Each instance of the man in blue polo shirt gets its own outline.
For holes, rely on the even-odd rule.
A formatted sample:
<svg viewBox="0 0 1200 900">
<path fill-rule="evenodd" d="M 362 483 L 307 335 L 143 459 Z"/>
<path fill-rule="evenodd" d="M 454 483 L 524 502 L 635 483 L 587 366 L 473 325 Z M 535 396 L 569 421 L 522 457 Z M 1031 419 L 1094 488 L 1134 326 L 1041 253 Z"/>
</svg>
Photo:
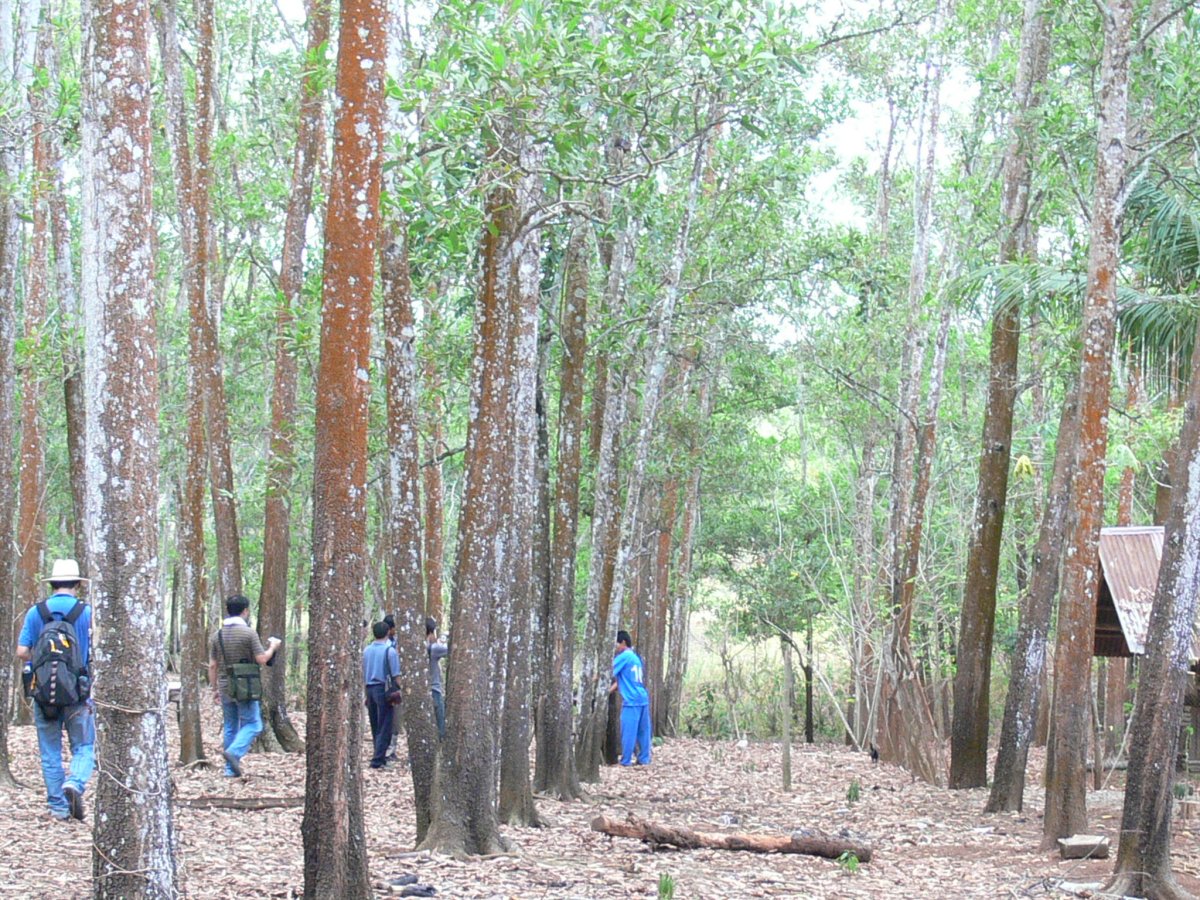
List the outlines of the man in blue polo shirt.
<svg viewBox="0 0 1200 900">
<path fill-rule="evenodd" d="M 400 667 L 397 651 L 389 639 L 389 624 L 381 620 L 373 625 L 374 640 L 363 652 L 363 670 L 369 721 L 373 740 L 373 754 L 370 764 L 371 768 L 384 768 L 387 763 L 387 758 L 392 736 L 393 709 L 388 699 L 388 694 L 397 689 Z"/>
<path fill-rule="evenodd" d="M 49 719 L 37 701 L 32 704 L 38 739 L 42 770 L 51 815 L 58 820 L 83 819 L 83 794 L 94 768 L 95 724 L 90 700 L 84 699 L 76 704 L 59 708 L 57 717 Z M 86 579 L 81 577 L 77 561 L 70 559 L 59 559 L 54 562 L 51 575 L 46 578 L 54 592 L 44 603 L 52 618 L 67 620 L 79 608 L 73 622 L 85 671 L 89 671 L 91 608 L 77 597 Z M 45 625 L 38 603 L 27 611 L 18 641 L 17 656 L 24 662 L 31 662 L 33 649 Z M 69 773 L 64 777 L 62 750 L 62 731 L 66 728 L 71 751 Z"/>
<path fill-rule="evenodd" d="M 628 631 L 622 630 L 617 634 L 616 653 L 613 664 L 613 677 L 608 693 L 619 689 L 622 700 L 621 723 L 622 756 L 619 763 L 629 767 L 636 743 L 638 765 L 648 765 L 651 760 L 651 732 L 648 694 L 643 684 L 644 666 L 642 660 L 632 648 L 632 642 Z"/>
</svg>

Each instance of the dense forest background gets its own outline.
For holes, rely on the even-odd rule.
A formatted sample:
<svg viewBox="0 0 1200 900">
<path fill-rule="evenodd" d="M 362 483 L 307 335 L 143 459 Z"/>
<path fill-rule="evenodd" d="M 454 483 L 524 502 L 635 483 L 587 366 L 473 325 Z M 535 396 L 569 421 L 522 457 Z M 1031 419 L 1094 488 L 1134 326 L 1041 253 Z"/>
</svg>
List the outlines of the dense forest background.
<svg viewBox="0 0 1200 900">
<path fill-rule="evenodd" d="M 59 0 L 0 4 L 3 129 L 0 369 L 0 534 L 14 550 L 0 567 L 0 612 L 14 618 L 36 600 L 49 559 L 75 554 L 104 582 L 94 602 L 118 595 L 163 614 L 134 635 L 161 641 L 182 695 L 182 762 L 202 756 L 198 708 L 205 637 L 229 593 L 250 594 L 261 634 L 284 636 L 286 660 L 269 674 L 264 749 L 304 750 L 287 709 L 307 707 L 310 800 L 305 873 L 322 879 L 317 820 L 355 807 L 358 786 L 314 801 L 325 765 L 360 746 L 362 723 L 314 745 L 324 722 L 341 722 L 365 622 L 398 612 L 410 696 L 424 696 L 422 617 L 432 614 L 450 637 L 448 743 L 435 752 L 427 712 L 405 711 L 421 839 L 486 854 L 500 841 L 479 818 L 532 819 L 527 748 L 537 732 L 535 789 L 572 797 L 604 757 L 606 665 L 616 627 L 629 627 L 646 662 L 657 735 L 777 737 L 809 694 L 807 735 L 873 748 L 933 783 L 986 785 L 988 740 L 999 735 L 1010 677 L 1033 693 L 1014 750 L 1021 775 L 1030 741 L 1046 741 L 1051 692 L 1061 687 L 1059 740 L 1088 745 L 1092 694 L 1109 754 L 1122 748 L 1136 677 L 1123 661 L 1091 662 L 1099 525 L 1168 523 L 1183 541 L 1190 515 L 1171 491 L 1193 450 L 1185 432 L 1200 262 L 1198 15 L 1193 3 L 1058 4 L 991 0 L 826 4 L 746 2 L 464 2 L 285 6 L 237 0 L 77 5 Z M 122 465 L 110 412 L 128 396 L 96 372 L 140 368 L 125 384 L 157 391 L 131 420 L 152 501 L 142 510 L 144 581 L 109 582 L 122 539 L 105 465 Z M 141 223 L 108 218 L 101 156 L 124 129 L 106 92 L 139 100 L 147 177 L 137 181 Z M 98 326 L 133 254 L 119 244 L 137 229 L 148 255 L 134 306 L 147 330 L 132 349 Z M 133 16 L 145 65 L 121 92 L 101 30 Z M 1082 756 L 1057 818 L 1046 833 L 1078 831 Z M 481 770 L 453 799 L 444 779 Z"/>
</svg>

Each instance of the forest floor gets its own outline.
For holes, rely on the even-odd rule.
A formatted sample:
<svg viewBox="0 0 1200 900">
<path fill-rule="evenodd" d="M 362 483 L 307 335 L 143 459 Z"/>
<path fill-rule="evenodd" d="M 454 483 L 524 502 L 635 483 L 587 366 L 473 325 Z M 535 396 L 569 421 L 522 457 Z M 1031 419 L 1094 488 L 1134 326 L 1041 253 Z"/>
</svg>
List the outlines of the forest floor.
<svg viewBox="0 0 1200 900">
<path fill-rule="evenodd" d="M 506 829 L 515 849 L 512 855 L 465 861 L 412 853 L 415 826 L 407 766 L 364 772 L 370 872 L 379 896 L 387 896 L 393 881 L 411 873 L 443 898 L 579 898 L 585 900 L 657 897 L 660 873 L 675 879 L 675 900 L 726 900 L 730 898 L 904 898 L 1067 897 L 1061 885 L 1097 885 L 1112 871 L 1113 861 L 1061 861 L 1056 853 L 1040 851 L 1042 793 L 1039 784 L 1042 753 L 1035 751 L 1024 813 L 985 815 L 986 790 L 950 791 L 915 782 L 906 772 L 839 745 L 796 745 L 792 757 L 793 791 L 782 792 L 780 745 L 678 738 L 656 748 L 650 768 L 606 768 L 587 802 L 538 801 L 539 810 L 552 824 L 546 829 Z M 187 898 L 292 898 L 302 896 L 301 807 L 256 811 L 179 808 L 175 811 L 181 879 Z M 15 773 L 26 788 L 0 791 L 6 814 L 0 821 L 0 898 L 90 898 L 91 832 L 83 823 L 51 821 L 45 809 L 33 727 L 12 727 L 9 737 Z M 630 813 L 653 822 L 699 829 L 787 835 L 798 827 L 848 833 L 873 847 L 874 859 L 854 870 L 833 860 L 797 855 L 760 855 L 733 851 L 654 849 L 635 840 L 609 837 L 589 830 L 592 817 L 603 814 L 623 820 Z M 299 798 L 305 785 L 302 755 L 247 756 L 244 779 L 224 779 L 215 767 L 173 771 L 178 797 Z M 1200 822 L 1176 820 L 1173 855 L 1181 883 L 1200 893 Z M 1106 789 L 1089 794 L 1089 828 L 1109 837 L 1115 849 L 1122 798 L 1119 772 Z M 206 710 L 207 753 L 218 760 L 218 713 Z M 860 786 L 860 800 L 849 804 L 846 794 L 855 780 Z M 93 790 L 88 790 L 85 823 L 91 825 Z"/>
</svg>

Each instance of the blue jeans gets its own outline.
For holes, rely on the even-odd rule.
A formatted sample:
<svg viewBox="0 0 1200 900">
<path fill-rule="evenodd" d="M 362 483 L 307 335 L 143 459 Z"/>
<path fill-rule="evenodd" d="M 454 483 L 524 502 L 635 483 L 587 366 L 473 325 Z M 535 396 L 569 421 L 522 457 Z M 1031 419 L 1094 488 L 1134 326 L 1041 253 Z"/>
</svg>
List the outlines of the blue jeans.
<svg viewBox="0 0 1200 900">
<path fill-rule="evenodd" d="M 381 684 L 368 684 L 366 688 L 368 715 L 373 742 L 373 754 L 370 764 L 371 768 L 378 768 L 385 765 L 393 733 L 393 708 L 387 700 L 387 688 Z"/>
<path fill-rule="evenodd" d="M 223 748 L 238 760 L 246 754 L 255 739 L 263 729 L 260 704 L 258 700 L 240 702 L 228 699 L 222 694 L 223 725 L 224 723 Z M 232 778 L 235 774 L 227 763 L 224 774 Z"/>
<path fill-rule="evenodd" d="M 33 713 L 37 731 L 43 776 L 47 792 L 47 799 L 51 812 L 55 817 L 64 819 L 69 816 L 69 806 L 63 794 L 64 783 L 72 784 L 82 795 L 94 769 L 94 754 L 95 732 L 94 713 L 87 701 L 70 707 L 63 708 L 56 719 L 47 719 L 38 703 L 33 703 Z M 67 731 L 71 753 L 69 773 L 64 779 L 62 751 L 62 734 L 64 727 Z"/>
<path fill-rule="evenodd" d="M 648 765 L 651 760 L 651 729 L 648 705 L 636 706 L 624 705 L 621 711 L 621 733 L 622 753 L 620 763 L 624 766 L 630 766 L 635 744 L 637 745 L 637 759 L 640 765 Z"/>
</svg>

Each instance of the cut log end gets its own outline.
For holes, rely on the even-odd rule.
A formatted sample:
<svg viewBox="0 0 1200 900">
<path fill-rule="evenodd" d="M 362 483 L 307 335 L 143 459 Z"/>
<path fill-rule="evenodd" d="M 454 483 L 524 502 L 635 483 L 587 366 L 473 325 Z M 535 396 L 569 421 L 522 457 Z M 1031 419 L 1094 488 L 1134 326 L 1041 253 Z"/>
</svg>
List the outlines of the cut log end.
<svg viewBox="0 0 1200 900">
<path fill-rule="evenodd" d="M 1067 838 L 1061 838 L 1057 841 L 1062 859 L 1107 859 L 1109 855 L 1109 842 L 1107 838 L 1102 836 L 1077 834 Z"/>
</svg>

